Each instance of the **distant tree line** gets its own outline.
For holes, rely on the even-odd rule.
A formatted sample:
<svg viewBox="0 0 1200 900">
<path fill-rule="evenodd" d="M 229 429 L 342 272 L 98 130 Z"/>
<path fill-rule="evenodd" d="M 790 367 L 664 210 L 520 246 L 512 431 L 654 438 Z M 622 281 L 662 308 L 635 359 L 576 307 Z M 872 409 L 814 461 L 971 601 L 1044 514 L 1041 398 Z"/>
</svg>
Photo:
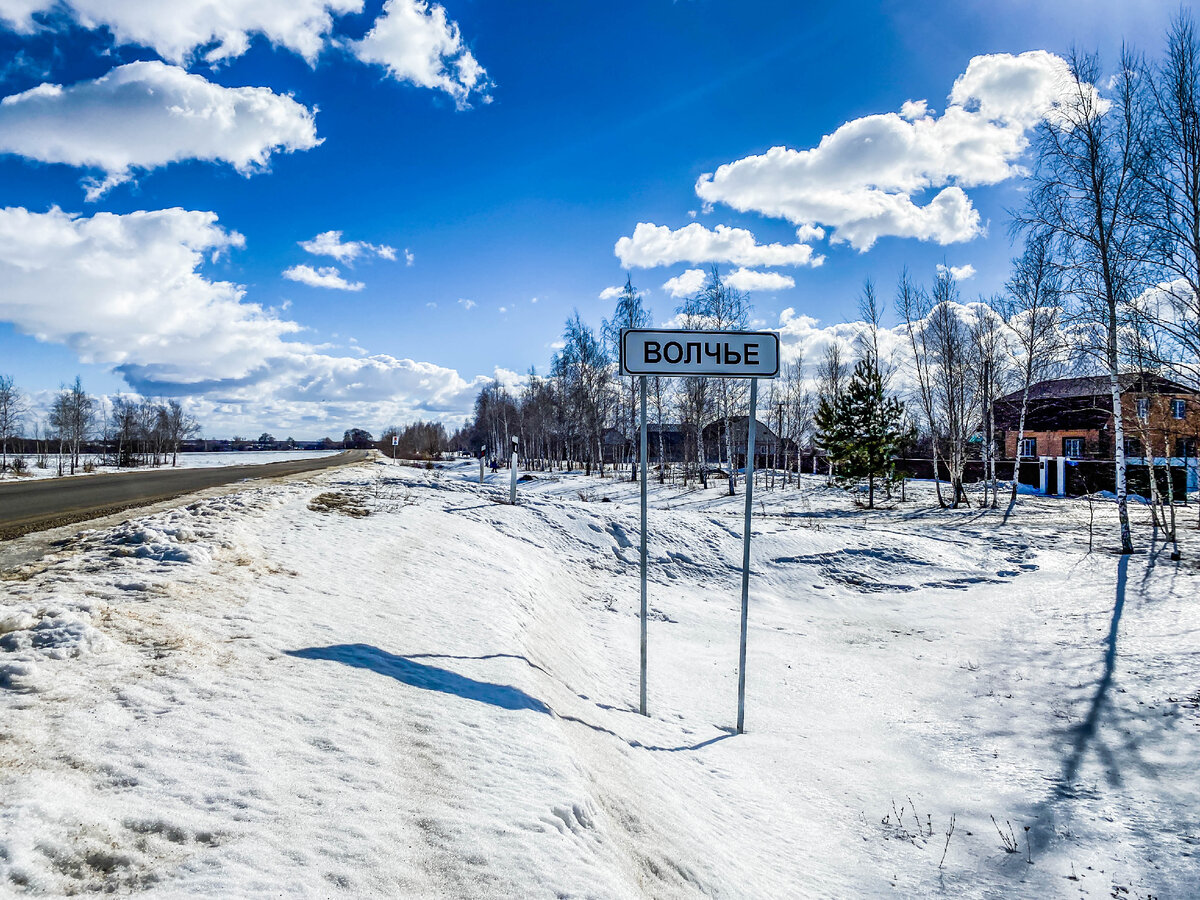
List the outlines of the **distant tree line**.
<svg viewBox="0 0 1200 900">
<path fill-rule="evenodd" d="M 11 471 L 21 475 L 30 466 L 28 455 L 33 455 L 33 465 L 43 468 L 54 466 L 59 474 L 71 474 L 95 464 L 125 467 L 147 465 L 177 464 L 181 444 L 199 431 L 199 424 L 178 401 L 118 396 L 109 403 L 87 394 L 78 375 L 70 386 L 61 388 L 54 396 L 44 419 L 34 417 L 28 400 L 11 375 L 0 375 L 0 473 Z"/>
</svg>

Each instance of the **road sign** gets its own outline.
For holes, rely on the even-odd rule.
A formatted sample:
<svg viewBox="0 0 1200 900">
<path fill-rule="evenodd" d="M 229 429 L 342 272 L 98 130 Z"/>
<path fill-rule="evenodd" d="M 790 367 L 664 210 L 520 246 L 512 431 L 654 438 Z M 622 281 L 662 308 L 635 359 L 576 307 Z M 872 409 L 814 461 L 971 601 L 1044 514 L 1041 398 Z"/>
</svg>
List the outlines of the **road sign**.
<svg viewBox="0 0 1200 900">
<path fill-rule="evenodd" d="M 619 351 L 621 375 L 680 376 L 712 376 L 741 378 L 776 377 L 780 368 L 779 337 L 775 332 L 626 329 L 621 332 Z"/>
<path fill-rule="evenodd" d="M 394 447 L 398 445 L 398 437 L 399 436 L 393 435 L 391 441 L 392 446 Z"/>
<path fill-rule="evenodd" d="M 619 349 L 620 371 L 623 376 L 639 376 L 641 422 L 640 435 L 641 497 L 640 580 L 641 584 L 640 625 L 641 648 L 640 667 L 640 713 L 647 715 L 646 673 L 647 669 L 647 424 L 646 376 L 714 376 L 751 379 L 747 428 L 746 476 L 739 658 L 737 733 L 744 732 L 745 680 L 747 646 L 749 573 L 758 378 L 776 378 L 780 368 L 779 335 L 774 332 L 626 329 L 621 332 Z"/>
</svg>

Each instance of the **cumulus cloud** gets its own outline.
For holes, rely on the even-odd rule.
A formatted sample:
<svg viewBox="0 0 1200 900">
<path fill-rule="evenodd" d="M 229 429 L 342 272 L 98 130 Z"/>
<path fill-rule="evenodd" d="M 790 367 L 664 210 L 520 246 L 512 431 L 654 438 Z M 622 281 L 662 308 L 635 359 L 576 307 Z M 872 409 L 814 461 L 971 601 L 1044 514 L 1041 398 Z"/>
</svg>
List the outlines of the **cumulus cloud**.
<svg viewBox="0 0 1200 900">
<path fill-rule="evenodd" d="M 166 59 L 183 65 L 198 56 L 211 63 L 241 56 L 249 49 L 252 37 L 261 36 L 273 44 L 301 55 L 313 66 L 323 49 L 336 42 L 333 34 L 336 17 L 363 12 L 363 0 L 172 0 L 168 2 L 134 2 L 130 0 L 0 0 L 0 21 L 21 32 L 29 33 L 64 12 L 85 28 L 109 28 L 117 43 L 147 46 Z M 348 49 L 363 62 L 382 65 L 394 79 L 449 93 L 462 108 L 473 94 L 487 100 L 490 84 L 485 71 L 464 43 L 457 24 L 449 19 L 443 6 L 426 0 L 389 0 L 363 40 L 348 43 Z"/>
<path fill-rule="evenodd" d="M 0 0 L 0 18 L 19 31 L 28 32 L 38 27 L 34 14 L 65 11 L 85 28 L 108 27 L 118 43 L 144 45 L 170 61 L 185 63 L 200 49 L 207 48 L 203 58 L 211 62 L 241 56 L 249 48 L 251 36 L 258 34 L 314 63 L 333 28 L 333 17 L 362 11 L 362 0 L 172 0 L 168 2 L 116 2 L 112 0 Z"/>
<path fill-rule="evenodd" d="M 284 352 L 283 336 L 300 330 L 296 324 L 281 320 L 258 305 L 243 302 L 243 290 L 230 282 L 210 281 L 196 271 L 204 259 L 244 244 L 242 236 L 219 227 L 215 213 L 169 209 L 120 215 L 102 212 L 86 219 L 54 208 L 43 214 L 17 207 L 0 209 L 0 318 L 40 340 L 66 344 L 85 362 L 118 366 L 155 361 L 178 380 L 187 381 L 220 372 L 231 378 L 246 377 L 260 359 Z"/>
<path fill-rule="evenodd" d="M 774 291 L 793 288 L 796 284 L 793 278 L 778 273 L 757 271 L 744 268 L 737 268 L 725 275 L 723 280 L 730 287 L 740 291 L 750 291 L 759 290 Z"/>
<path fill-rule="evenodd" d="M 676 299 L 690 296 L 698 292 L 703 286 L 707 277 L 705 271 L 701 269 L 689 269 L 679 275 L 669 279 L 662 286 L 663 290 Z"/>
<path fill-rule="evenodd" d="M 939 273 L 949 274 L 956 281 L 964 281 L 973 277 L 976 273 L 974 266 L 970 264 L 966 264 L 962 266 L 948 266 L 944 264 L 938 264 L 936 268 Z"/>
<path fill-rule="evenodd" d="M 431 363 L 374 354 L 360 358 L 335 356 L 294 338 L 304 328 L 246 300 L 242 286 L 208 279 L 200 270 L 208 259 L 244 246 L 242 235 L 219 226 L 215 213 L 174 209 L 83 217 L 53 208 L 41 214 L 22 208 L 0 209 L 0 320 L 39 340 L 67 345 L 85 363 L 113 366 L 133 389 L 146 395 L 185 397 L 211 433 L 223 423 L 230 429 L 258 423 L 311 436 L 361 423 L 396 421 L 413 417 L 459 419 L 469 411 L 475 395 L 493 376 L 462 377 L 454 370 Z"/>
<path fill-rule="evenodd" d="M 846 123 L 809 150 L 780 147 L 724 165 L 697 180 L 696 192 L 706 204 L 722 203 L 740 211 L 752 211 L 801 225 L 822 224 L 831 228 L 831 242 L 847 242 L 864 252 L 881 237 L 894 236 L 948 243 L 967 241 L 983 233 L 983 225 L 964 188 L 998 183 L 1024 171 L 1018 162 L 1029 146 L 1028 131 L 1068 98 L 1069 70 L 1063 59 L 1041 50 L 1016 55 L 1002 54 L 974 57 L 952 87 L 949 105 L 940 117 L 930 114 L 924 101 L 907 101 L 900 112 L 866 116 Z"/>
<path fill-rule="evenodd" d="M 134 170 L 149 170 L 188 158 L 229 164 L 245 176 L 266 169 L 273 153 L 311 149 L 319 144 L 312 111 L 294 100 L 261 87 L 226 88 L 176 67 L 153 60 L 119 66 L 100 78 L 67 86 L 44 84 L 0 100 L 0 152 L 16 154 L 39 161 L 101 170 L 103 178 L 88 180 L 88 200 L 93 200 L 110 188 L 131 178 Z"/>
<path fill-rule="evenodd" d="M 405 265 L 409 267 L 413 266 L 415 262 L 415 254 L 405 247 L 404 251 Z"/>
<path fill-rule="evenodd" d="M 389 260 L 396 260 L 396 249 L 386 245 L 377 245 L 362 241 L 342 241 L 343 232 L 339 230 L 330 230 L 319 234 L 311 240 L 298 242 L 300 247 L 312 255 L 321 255 L 333 257 L 342 263 L 349 263 L 361 256 L 374 255 Z M 411 254 L 405 251 L 408 264 L 411 265 Z"/>
<path fill-rule="evenodd" d="M 760 245 L 750 230 L 721 225 L 711 230 L 699 223 L 691 223 L 678 230 L 643 222 L 637 224 L 632 236 L 620 237 L 613 250 L 624 268 L 664 266 L 680 263 L 729 263 L 746 266 L 783 266 L 820 265 L 824 257 L 814 256 L 812 247 L 804 243 L 787 245 L 776 243 Z"/>
<path fill-rule="evenodd" d="M 469 299 L 461 298 L 457 300 L 458 304 L 464 307 L 465 310 L 470 310 L 476 307 L 476 303 Z"/>
<path fill-rule="evenodd" d="M 322 267 L 315 269 L 305 264 L 300 264 L 284 270 L 282 274 L 284 278 L 314 287 L 353 291 L 361 291 L 365 285 L 361 282 L 350 282 L 344 279 L 336 267 Z"/>
<path fill-rule="evenodd" d="M 383 12 L 363 39 L 349 44 L 350 51 L 364 63 L 382 65 L 393 78 L 420 86 L 443 91 L 452 96 L 459 108 L 467 107 L 473 95 L 488 103 L 490 83 L 485 71 L 464 43 L 458 25 L 448 19 L 445 9 L 439 5 L 418 0 L 386 0 Z"/>
<path fill-rule="evenodd" d="M 598 296 L 600 300 L 609 301 L 616 299 L 623 293 L 624 288 L 620 286 L 609 286 L 600 292 Z M 536 298 L 534 298 L 534 302 L 536 302 Z"/>
</svg>

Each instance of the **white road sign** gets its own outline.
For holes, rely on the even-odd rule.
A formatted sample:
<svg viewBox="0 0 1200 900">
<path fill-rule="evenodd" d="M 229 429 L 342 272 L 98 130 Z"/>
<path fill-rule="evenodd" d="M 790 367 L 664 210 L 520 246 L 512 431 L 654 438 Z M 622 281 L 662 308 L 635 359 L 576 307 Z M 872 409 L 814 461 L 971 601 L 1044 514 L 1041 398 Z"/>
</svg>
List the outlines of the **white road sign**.
<svg viewBox="0 0 1200 900">
<path fill-rule="evenodd" d="M 391 443 L 393 447 L 398 445 L 398 436 L 393 435 Z"/>
<path fill-rule="evenodd" d="M 774 332 L 628 329 L 622 331 L 619 352 L 621 375 L 696 376 L 710 376 L 752 378 L 775 378 L 779 372 L 779 335 Z"/>
</svg>

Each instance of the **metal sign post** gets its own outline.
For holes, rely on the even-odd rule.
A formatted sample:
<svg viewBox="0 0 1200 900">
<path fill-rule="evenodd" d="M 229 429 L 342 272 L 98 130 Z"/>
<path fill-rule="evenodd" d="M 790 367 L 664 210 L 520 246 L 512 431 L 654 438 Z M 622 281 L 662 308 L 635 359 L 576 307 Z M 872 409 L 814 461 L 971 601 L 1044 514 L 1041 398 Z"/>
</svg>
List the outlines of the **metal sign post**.
<svg viewBox="0 0 1200 900">
<path fill-rule="evenodd" d="M 741 618 L 739 656 L 738 699 L 737 733 L 742 734 L 744 729 L 745 683 L 748 618 L 748 596 L 751 532 L 752 500 L 754 481 L 754 459 L 756 428 L 756 413 L 758 378 L 753 378 L 750 383 L 750 413 L 748 421 L 745 503 L 745 516 L 743 546 L 743 564 L 741 598 Z"/>
<path fill-rule="evenodd" d="M 640 535 L 640 713 L 647 716 L 647 544 L 647 381 L 644 375 L 639 377 L 641 419 L 640 438 L 640 465 L 641 469 L 640 490 L 640 516 L 641 520 Z"/>
<path fill-rule="evenodd" d="M 516 505 L 517 470 L 518 466 L 518 436 L 514 435 L 512 439 L 511 474 L 510 485 L 510 504 Z"/>
<path fill-rule="evenodd" d="M 480 485 L 484 485 L 485 470 L 486 444 L 485 446 L 481 446 L 479 461 L 480 468 L 479 473 L 479 481 Z"/>
<path fill-rule="evenodd" d="M 647 715 L 646 669 L 647 665 L 647 418 L 646 377 L 650 375 L 670 377 L 708 376 L 750 379 L 750 409 L 747 424 L 746 492 L 739 655 L 737 733 L 744 732 L 745 680 L 747 646 L 749 573 L 758 378 L 776 378 L 780 368 L 779 335 L 773 332 L 656 330 L 652 329 L 626 329 L 621 332 L 619 348 L 620 374 L 639 376 L 641 419 L 640 451 L 641 477 L 640 517 L 641 521 L 640 561 L 641 602 L 640 609 L 640 713 Z"/>
<path fill-rule="evenodd" d="M 393 461 L 396 462 L 397 456 L 398 436 L 393 434 L 391 442 L 393 450 Z"/>
</svg>

